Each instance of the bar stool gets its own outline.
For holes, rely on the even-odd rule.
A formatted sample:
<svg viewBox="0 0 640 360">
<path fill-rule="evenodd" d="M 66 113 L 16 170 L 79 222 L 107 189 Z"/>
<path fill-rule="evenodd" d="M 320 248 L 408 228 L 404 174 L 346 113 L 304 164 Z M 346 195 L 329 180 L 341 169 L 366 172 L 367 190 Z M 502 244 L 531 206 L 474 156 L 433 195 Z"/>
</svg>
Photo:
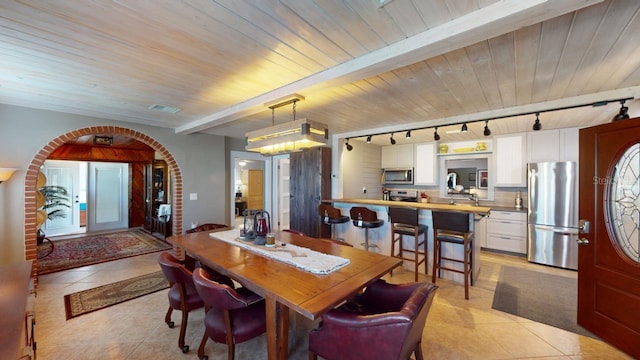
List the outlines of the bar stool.
<svg viewBox="0 0 640 360">
<path fill-rule="evenodd" d="M 472 249 L 473 233 L 470 232 L 470 221 L 468 213 L 460 212 L 448 212 L 432 211 L 433 220 L 434 242 L 434 259 L 433 266 L 432 283 L 436 284 L 436 275 L 441 278 L 441 270 L 445 270 L 464 274 L 465 299 L 469 300 L 469 284 L 473 285 L 472 268 L 473 270 Z M 463 259 L 442 256 L 442 243 L 448 243 L 462 245 L 463 249 Z M 442 265 L 442 260 L 455 262 L 463 264 L 463 270 L 456 269 Z"/>
<path fill-rule="evenodd" d="M 365 242 L 362 244 L 367 251 L 370 247 L 377 247 L 377 245 L 369 245 L 369 229 L 381 227 L 384 223 L 384 221 L 377 218 L 376 212 L 364 207 L 352 207 L 350 210 L 350 215 L 354 226 L 365 229 Z"/>
<path fill-rule="evenodd" d="M 328 204 L 319 204 L 319 214 L 321 218 L 324 223 L 331 226 L 331 239 L 338 240 L 343 240 L 337 238 L 335 232 L 335 225 L 349 222 L 350 220 L 349 216 L 342 215 L 340 209 L 334 207 Z"/>
<path fill-rule="evenodd" d="M 429 227 L 419 224 L 418 209 L 403 207 L 389 207 L 389 215 L 391 223 L 391 256 L 404 260 L 414 262 L 415 283 L 418 281 L 418 269 L 420 264 L 425 263 L 425 276 L 427 273 L 427 266 L 426 262 L 427 256 L 427 246 L 426 248 L 427 238 L 426 233 Z M 404 247 L 403 240 L 404 235 L 410 236 L 414 236 L 414 243 L 413 248 Z M 406 257 L 403 253 L 406 252 L 413 253 L 413 257 Z M 398 247 L 398 253 L 396 254 L 395 242 L 399 242 Z M 424 235 L 422 241 L 420 241 L 420 235 Z M 419 249 L 422 245 L 422 250 Z"/>
</svg>

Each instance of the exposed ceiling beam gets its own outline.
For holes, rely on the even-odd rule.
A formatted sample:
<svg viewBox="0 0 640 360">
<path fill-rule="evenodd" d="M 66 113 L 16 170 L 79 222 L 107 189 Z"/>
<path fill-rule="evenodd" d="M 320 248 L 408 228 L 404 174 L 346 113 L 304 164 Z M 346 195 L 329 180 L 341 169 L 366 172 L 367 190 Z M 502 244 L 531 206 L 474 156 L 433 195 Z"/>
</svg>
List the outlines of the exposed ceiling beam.
<svg viewBox="0 0 640 360">
<path fill-rule="evenodd" d="M 427 59 L 546 20 L 596 4 L 604 0 L 507 0 L 500 1 L 444 24 L 354 59 L 327 69 L 240 103 L 234 105 L 201 119 L 189 123 L 176 128 L 176 133 L 193 133 L 217 126 L 255 114 L 265 110 L 264 104 L 293 93 L 300 93 L 307 96 L 311 93 L 370 77 Z"/>
</svg>

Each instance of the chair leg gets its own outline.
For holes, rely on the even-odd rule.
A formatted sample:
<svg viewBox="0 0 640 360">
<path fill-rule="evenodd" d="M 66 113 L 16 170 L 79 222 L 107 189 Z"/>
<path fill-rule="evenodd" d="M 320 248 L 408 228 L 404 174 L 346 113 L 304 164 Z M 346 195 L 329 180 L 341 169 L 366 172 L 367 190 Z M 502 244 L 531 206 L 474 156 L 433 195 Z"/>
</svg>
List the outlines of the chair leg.
<svg viewBox="0 0 640 360">
<path fill-rule="evenodd" d="M 414 235 L 414 274 L 415 282 L 418 282 L 419 261 L 419 236 L 416 231 Z"/>
<path fill-rule="evenodd" d="M 205 329 L 203 336 L 203 337 L 199 346 L 197 354 L 200 360 L 205 359 L 206 359 L 204 353 L 206 342 L 207 342 L 209 337 L 208 336 Z"/>
<path fill-rule="evenodd" d="M 423 360 L 423 355 L 421 347 L 421 342 L 418 342 L 414 351 L 415 356 L 416 360 Z"/>
<path fill-rule="evenodd" d="M 465 235 L 464 245 L 463 247 L 464 253 L 463 258 L 464 256 L 464 279 L 465 295 L 465 299 L 468 300 L 469 298 L 469 274 L 470 276 L 469 267 L 469 259 L 470 255 L 468 249 L 468 242 Z"/>
<path fill-rule="evenodd" d="M 168 310 L 165 316 L 165 322 L 168 326 L 169 328 L 173 328 L 175 325 L 173 321 L 172 322 L 171 317 L 173 310 L 171 306 L 169 306 Z"/>
<path fill-rule="evenodd" d="M 434 258 L 433 262 L 432 271 L 432 283 L 436 284 L 436 272 L 438 269 L 439 263 L 439 259 L 438 259 L 440 251 L 440 244 L 436 237 L 434 235 L 434 251 L 433 249 L 434 254 L 433 258 Z"/>
<path fill-rule="evenodd" d="M 180 331 L 179 340 L 179 347 L 182 351 L 183 353 L 187 353 L 189 350 L 189 346 L 185 344 L 185 337 L 188 320 L 188 310 L 186 309 L 182 309 L 182 318 Z"/>
<path fill-rule="evenodd" d="M 311 351 L 309 351 L 308 354 L 308 360 L 317 360 L 317 355 Z"/>
<path fill-rule="evenodd" d="M 423 253 L 424 261 L 425 277 L 428 276 L 428 241 L 427 234 L 426 230 L 423 234 L 423 249 L 424 255 Z"/>
</svg>

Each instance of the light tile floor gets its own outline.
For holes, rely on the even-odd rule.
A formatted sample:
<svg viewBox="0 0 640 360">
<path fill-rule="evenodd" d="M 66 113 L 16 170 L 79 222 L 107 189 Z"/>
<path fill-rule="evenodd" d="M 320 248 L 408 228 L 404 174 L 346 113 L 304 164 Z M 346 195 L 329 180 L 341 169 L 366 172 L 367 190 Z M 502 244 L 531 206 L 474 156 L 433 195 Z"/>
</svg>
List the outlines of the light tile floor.
<svg viewBox="0 0 640 360">
<path fill-rule="evenodd" d="M 167 307 L 167 290 L 162 291 L 69 320 L 65 320 L 63 295 L 159 270 L 156 253 L 40 276 L 37 290 L 36 319 L 37 359 L 73 360 L 78 359 L 197 359 L 196 351 L 203 332 L 203 310 L 191 312 L 186 340 L 191 347 L 189 354 L 183 354 L 177 346 L 179 312 L 174 312 L 175 329 L 169 329 L 163 321 Z M 432 307 L 423 336 L 423 351 L 426 359 L 631 359 L 604 342 L 491 309 L 493 294 L 502 265 L 517 266 L 574 277 L 575 272 L 531 264 L 522 258 L 482 253 L 479 280 L 470 290 L 470 300 L 464 300 L 464 290 L 461 285 L 444 280 L 439 280 L 440 289 Z M 316 324 L 294 315 L 290 339 L 290 359 L 307 359 L 306 334 Z M 236 359 L 253 359 L 266 358 L 266 339 L 264 335 L 236 347 Z M 226 358 L 226 346 L 209 341 L 207 347 L 209 359 Z M 406 271 L 395 271 L 389 281 L 399 283 L 412 281 L 413 273 Z"/>
</svg>

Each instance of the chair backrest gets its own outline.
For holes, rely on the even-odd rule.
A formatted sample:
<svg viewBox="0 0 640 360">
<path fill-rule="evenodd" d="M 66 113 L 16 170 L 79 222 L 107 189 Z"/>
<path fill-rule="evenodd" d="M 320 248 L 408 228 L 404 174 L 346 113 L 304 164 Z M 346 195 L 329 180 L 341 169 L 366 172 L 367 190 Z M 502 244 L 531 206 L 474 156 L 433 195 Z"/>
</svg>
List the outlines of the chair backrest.
<svg viewBox="0 0 640 360">
<path fill-rule="evenodd" d="M 389 207 L 389 214 L 392 223 L 397 224 L 402 224 L 414 226 L 419 225 L 418 209 L 405 207 Z"/>
<path fill-rule="evenodd" d="M 325 214 L 330 218 L 336 219 L 341 217 L 342 215 L 340 209 L 334 207 L 328 204 L 320 204 L 319 206 L 319 210 L 318 212 L 320 217 L 324 217 L 326 215 Z"/>
<path fill-rule="evenodd" d="M 377 216 L 376 212 L 369 209 L 365 207 L 352 207 L 350 210 L 350 216 L 353 221 L 358 220 L 358 214 L 360 214 L 362 218 L 363 221 L 375 221 L 377 220 Z"/>
<path fill-rule="evenodd" d="M 210 277 L 206 270 L 202 268 L 196 268 L 193 273 L 193 281 L 197 291 L 200 296 L 206 304 L 219 311 L 232 310 L 246 307 L 251 304 L 243 300 L 243 297 L 233 288 L 225 284 L 218 283 L 210 279 Z"/>
<path fill-rule="evenodd" d="M 207 231 L 225 228 L 228 226 L 224 224 L 207 223 L 198 226 L 194 228 L 186 230 L 186 233 L 193 233 L 198 232 Z"/>
<path fill-rule="evenodd" d="M 469 213 L 461 212 L 433 211 L 432 214 L 433 225 L 434 231 L 441 230 L 445 230 L 458 232 L 463 233 L 468 233 L 470 230 L 470 222 Z"/>
<path fill-rule="evenodd" d="M 408 359 L 418 343 L 420 343 L 425 326 L 427 316 L 432 305 L 438 285 L 426 282 L 420 284 L 415 289 L 402 307 L 401 313 L 405 314 L 412 319 L 412 324 L 407 334 L 400 353 L 399 359 Z"/>
<path fill-rule="evenodd" d="M 192 276 L 191 272 L 182 264 L 168 251 L 162 251 L 158 256 L 158 262 L 165 277 L 171 284 L 179 283 L 188 284 L 193 284 Z"/>
</svg>

